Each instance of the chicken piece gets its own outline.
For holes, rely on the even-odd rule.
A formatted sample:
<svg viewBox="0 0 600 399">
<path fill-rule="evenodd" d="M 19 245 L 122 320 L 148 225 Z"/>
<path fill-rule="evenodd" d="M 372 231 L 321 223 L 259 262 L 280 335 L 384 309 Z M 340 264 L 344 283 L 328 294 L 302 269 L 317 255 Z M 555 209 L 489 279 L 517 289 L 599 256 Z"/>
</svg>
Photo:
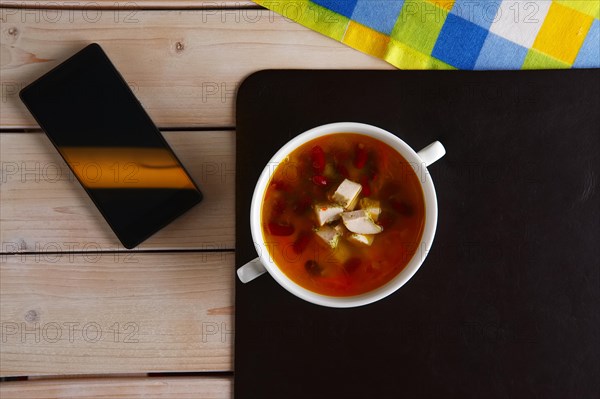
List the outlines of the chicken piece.
<svg viewBox="0 0 600 399">
<path fill-rule="evenodd" d="M 377 221 L 379 216 L 380 216 L 381 212 L 380 202 L 378 200 L 374 200 L 367 198 L 362 198 L 360 201 L 360 208 L 366 211 L 372 219 L 373 221 Z"/>
<path fill-rule="evenodd" d="M 343 210 L 342 206 L 335 204 L 318 204 L 314 206 L 314 207 L 317 218 L 320 226 L 322 226 L 327 223 L 329 223 L 338 219 L 339 219 L 340 215 L 344 210 Z"/>
<path fill-rule="evenodd" d="M 361 185 L 350 180 L 345 179 L 338 187 L 334 193 L 332 199 L 337 203 L 341 205 L 346 210 L 353 210 L 357 203 L 359 194 L 362 189 Z"/>
<path fill-rule="evenodd" d="M 326 225 L 322 226 L 315 230 L 315 233 L 327 244 L 333 249 L 337 247 L 341 233 L 333 227 Z"/>
<path fill-rule="evenodd" d="M 352 232 L 358 234 L 377 234 L 382 232 L 383 228 L 375 223 L 370 216 L 367 211 L 362 209 L 355 211 L 342 213 L 342 220 L 347 229 Z"/>
<path fill-rule="evenodd" d="M 372 234 L 360 234 L 352 233 L 348 238 L 350 241 L 362 244 L 369 246 L 371 246 L 376 235 Z"/>
</svg>

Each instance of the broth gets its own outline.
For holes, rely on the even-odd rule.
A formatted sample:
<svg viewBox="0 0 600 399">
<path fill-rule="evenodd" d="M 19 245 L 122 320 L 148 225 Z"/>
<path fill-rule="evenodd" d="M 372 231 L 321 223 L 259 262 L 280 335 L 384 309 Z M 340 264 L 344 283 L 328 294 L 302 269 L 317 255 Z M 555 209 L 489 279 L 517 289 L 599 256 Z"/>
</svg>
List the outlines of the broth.
<svg viewBox="0 0 600 399">
<path fill-rule="evenodd" d="M 354 296 L 371 291 L 389 282 L 406 266 L 419 248 L 425 220 L 425 207 L 422 189 L 413 167 L 395 150 L 383 142 L 368 136 L 352 133 L 337 133 L 315 139 L 300 146 L 276 167 L 263 198 L 261 216 L 263 237 L 272 259 L 289 278 L 304 288 L 320 294 L 334 296 Z M 358 196 L 352 194 L 359 190 Z"/>
</svg>

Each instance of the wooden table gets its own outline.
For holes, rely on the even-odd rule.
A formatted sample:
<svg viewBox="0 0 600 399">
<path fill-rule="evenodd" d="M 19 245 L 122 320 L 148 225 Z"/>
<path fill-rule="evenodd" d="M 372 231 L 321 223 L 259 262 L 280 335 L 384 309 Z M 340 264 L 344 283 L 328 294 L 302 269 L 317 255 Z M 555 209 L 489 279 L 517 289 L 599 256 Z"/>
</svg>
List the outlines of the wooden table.
<svg viewBox="0 0 600 399">
<path fill-rule="evenodd" d="M 101 0 L 90 2 L 22 0 L 0 1 L 1 68 L 0 135 L 0 305 L 0 367 L 2 399 L 38 397 L 108 397 L 223 398 L 232 397 L 234 316 L 234 260 L 235 90 L 248 74 L 268 68 L 363 69 L 392 69 L 387 63 L 360 53 L 244 0 L 139 0 L 132 2 Z M 18 98 L 18 90 L 92 41 L 101 44 L 206 195 L 204 202 L 132 251 L 124 249 Z"/>
</svg>

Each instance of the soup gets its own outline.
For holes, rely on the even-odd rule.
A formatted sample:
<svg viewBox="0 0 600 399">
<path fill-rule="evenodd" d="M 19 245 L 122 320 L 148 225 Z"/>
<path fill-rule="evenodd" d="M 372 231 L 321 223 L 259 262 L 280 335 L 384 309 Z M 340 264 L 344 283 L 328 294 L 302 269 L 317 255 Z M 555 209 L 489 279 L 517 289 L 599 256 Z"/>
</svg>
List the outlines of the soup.
<svg viewBox="0 0 600 399">
<path fill-rule="evenodd" d="M 405 267 L 418 250 L 425 222 L 425 207 L 422 189 L 413 167 L 392 147 L 372 137 L 353 133 L 337 133 L 312 140 L 297 148 L 277 166 L 264 194 L 261 213 L 262 232 L 266 246 L 275 264 L 293 281 L 311 291 L 328 296 L 353 296 L 371 291 L 389 282 Z"/>
</svg>

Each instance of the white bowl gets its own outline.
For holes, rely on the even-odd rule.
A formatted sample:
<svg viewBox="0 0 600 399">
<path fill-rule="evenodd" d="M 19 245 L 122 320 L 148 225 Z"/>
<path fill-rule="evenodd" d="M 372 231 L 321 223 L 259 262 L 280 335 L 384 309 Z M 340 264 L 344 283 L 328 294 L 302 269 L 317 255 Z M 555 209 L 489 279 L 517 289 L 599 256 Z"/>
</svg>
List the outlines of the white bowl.
<svg viewBox="0 0 600 399">
<path fill-rule="evenodd" d="M 435 142 L 426 147 L 418 153 L 398 137 L 387 131 L 371 125 L 351 122 L 342 122 L 324 125 L 311 129 L 297 136 L 281 147 L 264 168 L 257 182 L 252 199 L 250 214 L 250 221 L 252 236 L 258 254 L 257 258 L 238 269 L 238 276 L 242 282 L 251 281 L 266 271 L 285 289 L 296 296 L 314 304 L 331 307 L 344 308 L 366 305 L 386 297 L 402 287 L 419 269 L 432 245 L 436 229 L 437 219 L 437 200 L 434 185 L 426 167 L 445 155 L 445 150 L 441 143 Z M 359 295 L 342 297 L 323 295 L 304 288 L 296 283 L 284 274 L 272 259 L 266 246 L 261 225 L 261 209 L 266 188 L 277 165 L 298 147 L 316 138 L 337 133 L 357 133 L 375 138 L 394 148 L 417 172 L 424 196 L 425 208 L 425 223 L 419 248 L 402 271 L 386 284 L 371 291 Z"/>
</svg>

